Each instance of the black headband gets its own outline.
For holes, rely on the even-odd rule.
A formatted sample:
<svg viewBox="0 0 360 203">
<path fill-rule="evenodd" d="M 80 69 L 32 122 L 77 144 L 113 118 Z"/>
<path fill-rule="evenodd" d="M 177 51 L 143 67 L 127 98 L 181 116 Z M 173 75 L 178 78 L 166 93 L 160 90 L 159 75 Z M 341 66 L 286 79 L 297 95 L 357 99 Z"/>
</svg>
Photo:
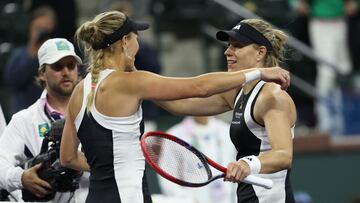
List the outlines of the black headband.
<svg viewBox="0 0 360 203">
<path fill-rule="evenodd" d="M 221 41 L 229 41 L 229 36 L 237 41 L 247 43 L 255 43 L 260 45 L 264 45 L 267 49 L 267 51 L 271 51 L 273 48 L 269 40 L 260 32 L 253 27 L 245 23 L 239 23 L 239 24 L 235 26 L 232 30 L 228 31 L 218 31 L 216 34 L 216 38 Z"/>
<path fill-rule="evenodd" d="M 139 22 L 134 21 L 127 17 L 122 26 L 120 27 L 112 33 L 108 35 L 105 36 L 102 41 L 99 45 L 93 45 L 92 48 L 96 50 L 103 49 L 108 47 L 123 37 L 131 32 L 140 31 L 145 30 L 149 28 L 149 23 Z"/>
</svg>

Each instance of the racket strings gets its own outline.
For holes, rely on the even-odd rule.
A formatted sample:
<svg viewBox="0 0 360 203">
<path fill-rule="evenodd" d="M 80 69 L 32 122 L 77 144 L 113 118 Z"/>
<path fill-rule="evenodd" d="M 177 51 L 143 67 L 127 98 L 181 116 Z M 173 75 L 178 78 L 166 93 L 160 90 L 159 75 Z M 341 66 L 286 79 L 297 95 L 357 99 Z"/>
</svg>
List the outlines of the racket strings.
<svg viewBox="0 0 360 203">
<path fill-rule="evenodd" d="M 145 140 L 148 153 L 152 162 L 156 164 L 160 168 L 167 173 L 176 178 L 183 181 L 191 183 L 202 183 L 208 181 L 212 176 L 210 169 L 207 163 L 204 159 L 201 154 L 197 154 L 190 150 L 184 146 L 171 140 L 161 137 L 150 136 Z"/>
</svg>

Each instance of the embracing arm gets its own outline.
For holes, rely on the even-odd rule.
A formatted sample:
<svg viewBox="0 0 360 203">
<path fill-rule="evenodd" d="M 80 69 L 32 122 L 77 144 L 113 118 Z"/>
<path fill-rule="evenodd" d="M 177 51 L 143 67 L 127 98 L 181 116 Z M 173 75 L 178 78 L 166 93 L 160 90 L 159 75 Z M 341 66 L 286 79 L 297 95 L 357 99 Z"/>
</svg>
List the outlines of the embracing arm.
<svg viewBox="0 0 360 203">
<path fill-rule="evenodd" d="M 168 101 L 153 101 L 158 105 L 169 112 L 175 115 L 179 115 L 184 116 L 182 115 L 199 116 L 208 116 L 215 115 L 229 111 L 232 109 L 232 104 L 229 103 L 230 100 L 226 99 L 228 94 L 230 96 L 236 94 L 232 92 L 236 90 L 231 90 L 228 92 L 211 96 L 207 98 L 190 98 L 178 100 Z"/>
<path fill-rule="evenodd" d="M 87 162 L 85 155 L 81 152 L 78 149 L 80 142 L 78 138 L 76 128 L 74 123 L 75 115 L 77 114 L 75 109 L 79 100 L 80 96 L 75 96 L 78 90 L 80 85 L 77 85 L 70 99 L 67 110 L 67 115 L 65 119 L 65 123 L 62 136 L 60 150 L 60 161 L 62 166 L 82 171 L 90 171 L 90 167 Z M 81 99 L 80 102 L 81 105 Z"/>
<path fill-rule="evenodd" d="M 233 108 L 233 104 L 237 91 L 238 90 L 233 88 L 238 88 L 249 80 L 245 79 L 248 73 L 258 69 L 260 71 L 260 75 L 258 75 L 258 78 L 251 78 L 254 79 L 261 79 L 265 81 L 274 82 L 280 84 L 282 89 L 286 89 L 290 84 L 290 77 L 288 72 L 278 67 L 272 68 L 248 69 L 247 70 L 229 73 L 245 74 L 245 77 L 238 78 L 235 86 L 229 87 L 231 89 L 226 89 L 226 92 L 222 91 L 212 92 L 216 95 L 210 94 L 213 95 L 209 97 L 197 98 L 192 98 L 179 100 L 165 101 L 157 101 L 156 103 L 163 108 L 168 111 L 176 115 L 184 115 L 203 116 L 214 115 L 228 111 Z M 215 88 L 218 86 L 224 87 L 224 84 L 220 84 L 226 78 L 222 77 L 216 77 L 215 81 L 207 81 L 206 84 L 215 86 Z"/>
<path fill-rule="evenodd" d="M 217 72 L 204 74 L 199 76 L 183 78 L 181 77 L 176 78 L 174 77 L 166 77 L 158 75 L 153 74 L 149 72 L 138 71 L 135 73 L 137 78 L 136 83 L 130 86 L 135 88 L 130 92 L 137 92 L 137 93 L 141 99 L 147 99 L 163 101 L 188 98 L 193 97 L 203 98 L 211 96 L 215 94 L 227 91 L 234 88 L 242 85 L 245 81 L 245 76 L 244 72 Z"/>
</svg>

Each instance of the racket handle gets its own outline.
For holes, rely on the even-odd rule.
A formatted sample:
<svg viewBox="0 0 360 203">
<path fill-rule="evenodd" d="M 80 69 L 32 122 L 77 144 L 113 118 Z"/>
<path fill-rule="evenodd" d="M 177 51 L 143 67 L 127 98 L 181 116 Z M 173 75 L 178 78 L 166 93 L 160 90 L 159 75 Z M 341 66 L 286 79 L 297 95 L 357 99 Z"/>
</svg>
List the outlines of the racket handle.
<svg viewBox="0 0 360 203">
<path fill-rule="evenodd" d="M 263 178 L 253 175 L 249 175 L 241 182 L 245 182 L 246 183 L 255 185 L 263 187 L 267 189 L 271 189 L 273 185 L 273 181 L 271 179 L 267 179 Z"/>
</svg>

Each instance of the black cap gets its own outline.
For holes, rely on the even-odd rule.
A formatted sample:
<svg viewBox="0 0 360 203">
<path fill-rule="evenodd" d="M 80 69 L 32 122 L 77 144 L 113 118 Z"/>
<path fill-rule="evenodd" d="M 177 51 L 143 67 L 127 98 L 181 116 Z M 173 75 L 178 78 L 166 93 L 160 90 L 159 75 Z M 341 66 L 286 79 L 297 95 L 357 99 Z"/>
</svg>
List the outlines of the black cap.
<svg viewBox="0 0 360 203">
<path fill-rule="evenodd" d="M 267 49 L 268 51 L 272 51 L 272 46 L 269 40 L 264 36 L 257 30 L 251 26 L 245 23 L 240 23 L 228 31 L 218 31 L 216 34 L 216 38 L 221 41 L 229 41 L 230 37 L 239 42 L 241 42 L 245 44 L 255 43 L 260 45 L 264 45 Z"/>
<path fill-rule="evenodd" d="M 151 26 L 148 23 L 144 22 L 140 22 L 131 20 L 129 17 L 127 17 L 122 26 L 113 32 L 113 33 L 106 36 L 105 36 L 103 40 L 99 45 L 93 46 L 93 49 L 97 50 L 106 48 L 120 39 L 125 35 L 130 34 L 128 33 L 133 32 L 142 31 L 147 29 Z"/>
</svg>

